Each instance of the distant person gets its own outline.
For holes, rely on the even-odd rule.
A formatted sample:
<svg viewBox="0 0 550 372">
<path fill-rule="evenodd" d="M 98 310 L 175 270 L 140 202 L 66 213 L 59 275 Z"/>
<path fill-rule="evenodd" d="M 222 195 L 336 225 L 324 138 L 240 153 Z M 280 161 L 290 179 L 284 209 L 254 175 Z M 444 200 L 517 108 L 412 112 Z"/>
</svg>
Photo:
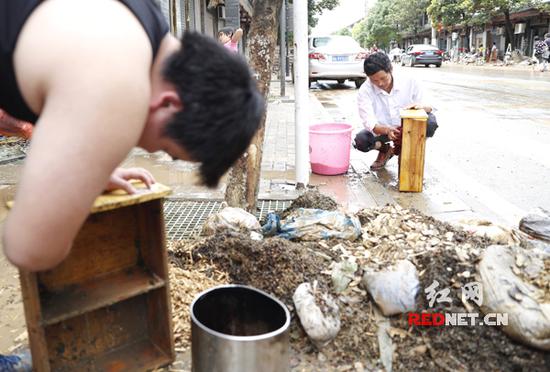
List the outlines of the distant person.
<svg viewBox="0 0 550 372">
<path fill-rule="evenodd" d="M 498 54 L 498 50 L 495 42 L 493 42 L 493 46 L 492 46 L 488 62 L 491 63 L 492 60 L 496 65 Z"/>
<path fill-rule="evenodd" d="M 368 78 L 366 82 L 360 88 L 358 98 L 358 107 L 361 120 L 365 129 L 358 133 L 355 138 L 354 145 L 356 149 L 365 152 L 375 149 L 379 151 L 377 159 L 373 163 L 370 168 L 374 170 L 382 169 L 390 158 L 394 155 L 399 155 L 401 143 L 401 124 L 400 109 L 424 109 L 428 114 L 427 137 L 432 137 L 437 129 L 437 123 L 432 111 L 432 107 L 423 102 L 424 100 L 422 89 L 416 80 L 407 76 L 395 74 L 390 60 L 384 53 L 379 52 L 369 55 L 364 62 L 364 70 Z"/>
<path fill-rule="evenodd" d="M 241 39 L 243 34 L 243 29 L 239 28 L 235 30 L 231 27 L 226 27 L 221 29 L 218 33 L 218 40 L 227 48 L 235 52 L 238 52 L 238 44 Z"/>
<path fill-rule="evenodd" d="M 548 45 L 545 40 L 541 40 L 538 36 L 534 36 L 534 56 L 537 60 L 540 71 L 542 72 L 546 70 L 550 53 L 550 49 Z"/>
</svg>

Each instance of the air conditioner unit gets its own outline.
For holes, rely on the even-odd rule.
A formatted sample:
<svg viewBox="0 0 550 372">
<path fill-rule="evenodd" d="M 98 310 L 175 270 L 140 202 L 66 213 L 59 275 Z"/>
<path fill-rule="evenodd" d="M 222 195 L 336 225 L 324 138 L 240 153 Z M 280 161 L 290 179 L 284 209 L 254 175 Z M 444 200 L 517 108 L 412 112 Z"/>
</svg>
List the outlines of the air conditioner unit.
<svg viewBox="0 0 550 372">
<path fill-rule="evenodd" d="M 526 27 L 526 23 L 517 23 L 519 24 L 515 24 L 514 34 L 521 34 L 525 33 Z"/>
<path fill-rule="evenodd" d="M 226 18 L 225 7 L 226 6 L 220 5 L 216 7 L 217 11 L 217 18 L 220 19 L 224 19 Z"/>
<path fill-rule="evenodd" d="M 505 28 L 503 27 L 496 27 L 496 35 L 504 35 L 505 33 Z"/>
</svg>

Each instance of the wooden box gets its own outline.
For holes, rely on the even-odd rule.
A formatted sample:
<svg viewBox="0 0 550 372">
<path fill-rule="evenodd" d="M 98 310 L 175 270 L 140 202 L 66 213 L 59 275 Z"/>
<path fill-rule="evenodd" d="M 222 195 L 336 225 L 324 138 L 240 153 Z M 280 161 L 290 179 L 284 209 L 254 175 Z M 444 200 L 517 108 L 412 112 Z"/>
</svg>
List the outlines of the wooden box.
<svg viewBox="0 0 550 372">
<path fill-rule="evenodd" d="M 425 157 L 425 151 L 427 120 L 428 116 L 424 110 L 401 110 L 402 127 L 401 130 L 402 134 L 401 151 L 399 158 L 399 190 L 407 192 L 422 192 Z"/>
<path fill-rule="evenodd" d="M 163 217 L 163 199 L 171 190 L 157 183 L 152 190 L 130 196 L 122 193 L 101 196 L 96 201 L 89 216 L 77 236 L 69 256 L 53 270 L 36 273 L 20 271 L 21 285 L 34 369 L 40 371 L 137 371 L 153 369 L 171 363 L 174 359 L 174 350 Z"/>
</svg>

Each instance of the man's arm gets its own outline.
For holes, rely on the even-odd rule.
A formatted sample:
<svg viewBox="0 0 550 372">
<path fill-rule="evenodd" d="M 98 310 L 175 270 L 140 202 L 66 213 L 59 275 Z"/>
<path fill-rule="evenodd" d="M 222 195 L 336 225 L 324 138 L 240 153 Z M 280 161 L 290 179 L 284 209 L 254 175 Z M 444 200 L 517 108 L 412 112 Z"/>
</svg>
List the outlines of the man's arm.
<svg viewBox="0 0 550 372">
<path fill-rule="evenodd" d="M 138 141 L 146 117 L 149 97 L 149 74 L 151 53 L 147 37 L 135 18 L 126 16 L 123 6 L 115 2 L 82 2 L 66 1 L 45 2 L 33 15 L 20 37 L 15 58 L 18 76 L 33 77 L 22 84 L 23 95 L 40 115 L 19 184 L 14 207 L 5 223 L 3 237 L 5 253 L 11 262 L 24 269 L 35 271 L 52 268 L 65 258 L 79 229 L 88 215 L 93 201 L 106 187 L 111 173 Z M 82 11 L 86 11 L 87 17 L 77 16 Z"/>
<path fill-rule="evenodd" d="M 240 28 L 238 28 L 233 34 L 231 40 L 232 43 L 238 43 L 242 37 L 243 33 L 243 30 Z"/>
</svg>

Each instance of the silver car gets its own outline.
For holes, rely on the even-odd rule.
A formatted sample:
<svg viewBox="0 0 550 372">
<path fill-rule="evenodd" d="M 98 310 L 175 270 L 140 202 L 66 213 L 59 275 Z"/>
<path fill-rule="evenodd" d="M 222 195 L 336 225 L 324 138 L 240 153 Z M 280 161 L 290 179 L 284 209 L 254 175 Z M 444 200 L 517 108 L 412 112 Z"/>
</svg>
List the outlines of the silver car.
<svg viewBox="0 0 550 372">
<path fill-rule="evenodd" d="M 310 84 L 320 80 L 337 80 L 341 85 L 347 80 L 353 80 L 358 89 L 366 78 L 363 66 L 367 53 L 351 36 L 345 36 L 332 35 L 326 36 L 311 37 L 309 40 L 309 80 Z"/>
<path fill-rule="evenodd" d="M 425 44 L 415 44 L 408 47 L 404 53 L 401 58 L 401 66 L 407 66 L 412 67 L 419 64 L 425 65 L 427 67 L 433 63 L 436 67 L 441 67 L 443 58 L 442 57 L 443 52 L 436 47 L 431 45 Z"/>
</svg>

